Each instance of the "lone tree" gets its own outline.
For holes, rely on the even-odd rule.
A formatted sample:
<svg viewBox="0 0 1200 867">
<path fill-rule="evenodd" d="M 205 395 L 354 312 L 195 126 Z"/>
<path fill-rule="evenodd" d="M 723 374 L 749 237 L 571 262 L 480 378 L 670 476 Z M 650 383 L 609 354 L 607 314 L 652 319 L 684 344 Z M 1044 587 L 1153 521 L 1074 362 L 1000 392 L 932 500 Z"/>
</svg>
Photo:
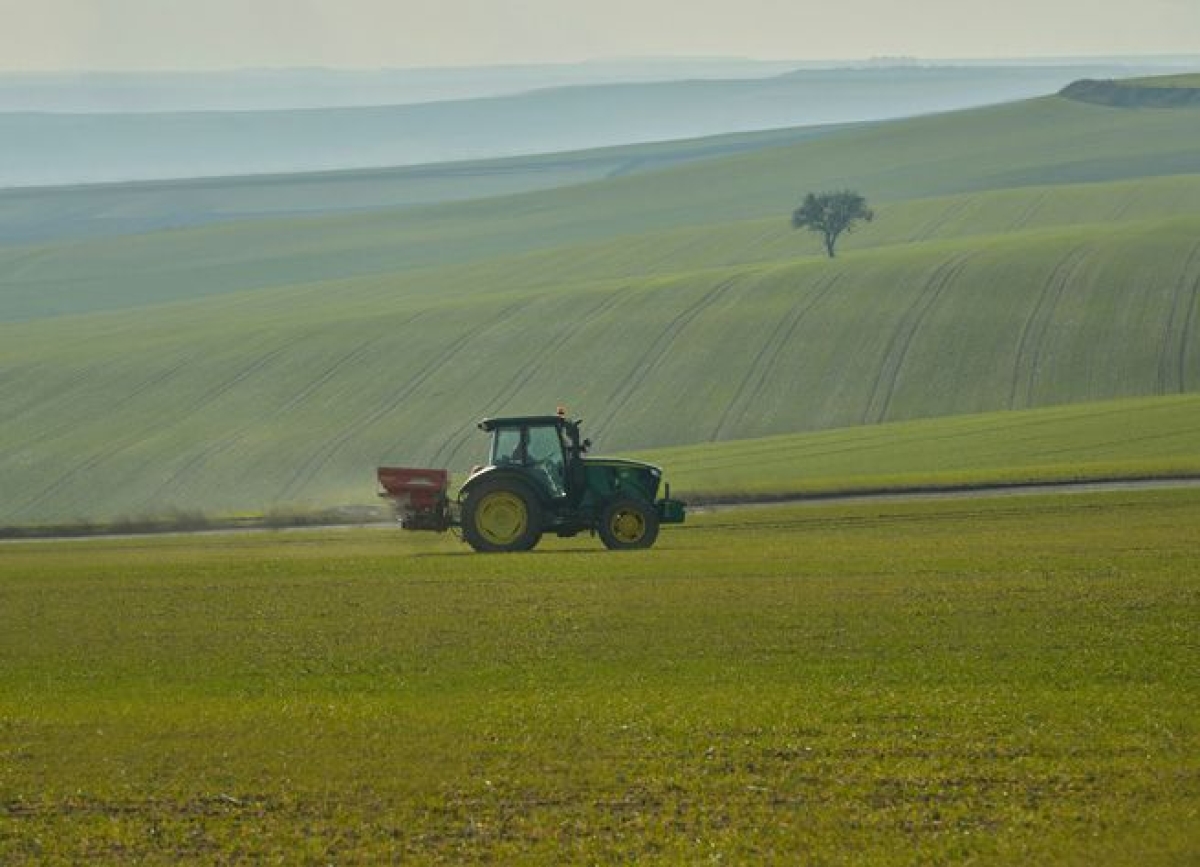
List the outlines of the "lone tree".
<svg viewBox="0 0 1200 867">
<path fill-rule="evenodd" d="M 835 245 L 842 232 L 850 233 L 858 221 L 871 222 L 875 213 L 868 207 L 864 197 L 848 189 L 840 192 L 815 194 L 808 193 L 800 207 L 792 213 L 792 226 L 797 229 L 804 228 L 822 234 L 826 252 L 831 259 L 835 256 Z"/>
</svg>

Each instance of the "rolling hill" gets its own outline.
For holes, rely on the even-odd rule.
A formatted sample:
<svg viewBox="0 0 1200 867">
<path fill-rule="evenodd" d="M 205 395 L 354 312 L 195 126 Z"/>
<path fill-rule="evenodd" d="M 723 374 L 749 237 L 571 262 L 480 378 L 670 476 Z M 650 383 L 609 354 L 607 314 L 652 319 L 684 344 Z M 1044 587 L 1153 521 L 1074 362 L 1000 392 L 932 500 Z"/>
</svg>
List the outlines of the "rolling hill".
<svg viewBox="0 0 1200 867">
<path fill-rule="evenodd" d="M 659 170 L 674 165 L 792 143 L 827 133 L 837 127 L 806 127 L 536 156 L 394 168 L 45 187 L 0 189 L 0 245 L 133 234 L 233 221 L 364 212 L 507 195 Z"/>
<path fill-rule="evenodd" d="M 1074 82 L 1060 92 L 1063 96 L 1085 102 L 1116 107 L 1167 108 L 1191 107 L 1200 106 L 1200 75 L 1178 75 L 1174 76 L 1157 76 L 1149 78 L 1125 81 L 1103 80 L 1082 80 Z"/>
<path fill-rule="evenodd" d="M 88 113 L 0 112 L 0 141 L 5 141 L 5 159 L 0 164 L 0 187 L 318 171 L 508 157 L 790 127 L 893 118 L 1008 101 L 1054 91 L 1076 78 L 1134 74 L 1135 68 L 1114 64 L 1075 65 L 806 69 L 770 77 L 624 82 L 541 88 L 505 95 L 400 104 L 353 105 L 280 110 L 144 111 Z"/>
<path fill-rule="evenodd" d="M 840 131 L 812 140 L 574 187 L 378 214 L 248 222 L 126 237 L 0 248 L 0 408 L 0 523 L 139 515 L 176 507 L 226 512 L 363 501 L 376 462 L 469 466 L 481 446 L 472 422 L 482 415 L 537 410 L 562 402 L 589 420 L 589 433 L 605 451 L 653 448 L 977 413 L 1200 391 L 1200 159 L 1191 143 L 1200 135 L 1200 112 L 1184 108 L 1129 111 L 1057 98 Z M 786 217 L 803 189 L 855 186 L 880 205 L 877 222 L 846 240 L 838 260 L 820 258 L 815 241 L 790 231 Z"/>
<path fill-rule="evenodd" d="M 1146 480 L 1200 476 L 1200 451 L 1196 444 L 1196 430 L 1200 428 L 1200 392 L 1180 395 L 1078 404 L 1023 411 L 975 414 L 786 435 L 727 443 L 709 443 L 652 451 L 645 456 L 669 468 L 674 491 L 688 499 L 807 495 L 898 490 L 954 490 L 980 485 L 1009 485 L 1127 479 Z"/>
<path fill-rule="evenodd" d="M 1045 98 L 1016 104 L 848 129 L 813 140 L 639 174 L 526 194 L 354 215 L 242 221 L 193 229 L 57 244 L 0 246 L 0 268 L 4 268 L 0 321 L 124 307 L 305 282 L 423 270 L 423 282 L 438 282 L 429 269 L 480 262 L 488 275 L 496 259 L 587 244 L 613 243 L 602 255 L 609 273 L 648 234 L 685 232 L 707 226 L 712 234 L 772 232 L 769 227 L 746 227 L 751 220 L 783 220 L 778 230 L 787 237 L 786 220 L 804 190 L 846 186 L 863 190 L 875 204 L 909 203 L 930 209 L 919 217 L 881 220 L 869 232 L 895 233 L 892 241 L 953 231 L 965 214 L 944 215 L 925 200 L 978 191 L 1012 190 L 1019 203 L 992 228 L 1003 233 L 1025 218 L 1051 220 L 1059 199 L 1040 190 L 1026 201 L 1020 189 L 1072 185 L 1074 199 L 1063 208 L 1064 220 L 1110 220 L 1128 207 L 1141 214 L 1193 212 L 1190 188 L 1175 193 L 1173 177 L 1200 174 L 1200 151 L 1194 147 L 1200 114 L 1192 110 L 1120 111 L 1059 98 Z M 1161 184 L 1130 195 L 1144 197 L 1145 203 L 1128 202 L 1123 193 L 1084 185 L 1127 178 L 1163 178 Z M 712 244 L 711 237 L 679 240 L 692 249 L 659 256 L 660 237 L 652 237 L 650 254 L 668 265 L 679 256 L 685 269 Z M 787 257 L 806 251 L 802 238 L 769 254 Z M 33 223 L 45 214 L 31 203 L 16 209 L 12 221 L 33 210 Z M 966 199 L 955 206 L 971 211 Z"/>
<path fill-rule="evenodd" d="M 0 112 L 107 113 L 136 113 L 214 111 L 247 111 L 412 104 L 517 94 L 552 87 L 701 79 L 736 79 L 765 78 L 813 65 L 786 61 L 760 61 L 743 58 L 685 58 L 674 57 L 597 60 L 581 62 L 497 66 L 357 69 L 320 67 L 177 71 L 0 72 Z M 1146 68 L 1188 68 L 1189 59 L 1180 57 L 1095 59 L 1094 67 L 1134 64 Z"/>
</svg>

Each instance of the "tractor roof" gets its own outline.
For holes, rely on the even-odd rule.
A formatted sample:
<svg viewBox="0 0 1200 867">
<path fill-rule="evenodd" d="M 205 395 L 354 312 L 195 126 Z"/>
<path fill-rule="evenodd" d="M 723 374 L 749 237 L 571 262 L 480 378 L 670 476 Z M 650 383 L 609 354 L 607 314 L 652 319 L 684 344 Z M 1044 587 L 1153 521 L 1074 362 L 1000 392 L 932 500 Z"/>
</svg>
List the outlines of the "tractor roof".
<svg viewBox="0 0 1200 867">
<path fill-rule="evenodd" d="M 478 427 L 482 430 L 489 432 L 497 428 L 532 426 L 545 426 L 577 424 L 557 415 L 541 415 L 539 416 L 527 416 L 492 418 L 487 418 L 479 422 Z"/>
</svg>

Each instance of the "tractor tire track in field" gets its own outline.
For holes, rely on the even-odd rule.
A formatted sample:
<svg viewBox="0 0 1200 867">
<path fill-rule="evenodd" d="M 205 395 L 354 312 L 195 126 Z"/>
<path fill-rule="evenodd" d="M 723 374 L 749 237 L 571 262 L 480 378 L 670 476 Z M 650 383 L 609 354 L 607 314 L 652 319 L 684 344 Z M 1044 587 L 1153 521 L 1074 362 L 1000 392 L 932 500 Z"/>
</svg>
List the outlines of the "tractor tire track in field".
<svg viewBox="0 0 1200 867">
<path fill-rule="evenodd" d="M 655 246 L 655 258 L 646 260 L 645 265 L 621 276 L 627 279 L 640 273 L 673 273 L 678 267 L 679 261 L 695 262 L 698 256 L 692 251 L 700 251 L 699 256 L 703 256 L 713 244 L 709 238 L 686 238 L 681 241 L 674 239 L 674 243 L 668 244 L 661 238 Z"/>
<path fill-rule="evenodd" d="M 701 237 L 687 245 L 682 252 L 689 256 L 693 249 L 699 250 L 695 261 L 707 261 L 708 264 L 702 267 L 723 268 L 763 261 L 774 257 L 762 252 L 778 242 L 780 234 L 776 228 L 769 228 L 758 232 L 751 237 L 743 238 L 729 244 L 714 255 L 710 251 L 715 245 L 712 237 L 707 236 Z"/>
<path fill-rule="evenodd" d="M 771 379 L 779 362 L 779 356 L 790 343 L 801 322 L 805 320 L 809 312 L 825 298 L 843 275 L 838 272 L 825 280 L 802 303 L 795 305 L 789 313 L 780 319 L 750 364 L 744 377 L 736 390 L 734 399 L 729 403 L 710 436 L 710 440 L 721 440 L 727 433 L 730 426 L 744 415 L 747 407 L 753 406 Z"/>
<path fill-rule="evenodd" d="M 1047 194 L 1043 192 L 1035 197 L 1025 208 L 1013 223 L 1008 228 L 1008 232 L 1016 232 L 1025 228 L 1030 222 L 1034 216 L 1041 208 L 1047 198 Z"/>
<path fill-rule="evenodd" d="M 83 365 L 65 374 L 61 382 L 56 383 L 54 387 L 56 397 L 63 395 L 85 386 L 94 372 L 94 367 Z M 61 431 L 44 434 L 40 434 L 35 438 L 34 443 L 42 443 L 59 437 L 77 429 L 77 422 L 68 422 L 63 425 Z M 28 412 L 28 407 L 23 407 L 21 411 Z"/>
<path fill-rule="evenodd" d="M 779 229 L 770 228 L 759 233 L 740 247 L 736 253 L 732 252 L 726 257 L 726 265 L 733 265 L 768 261 L 773 258 L 778 258 L 777 249 L 780 243 L 781 235 Z"/>
<path fill-rule="evenodd" d="M 27 383 L 42 378 L 42 370 L 35 364 L 28 364 L 18 367 L 14 366 L 5 371 L 4 380 L 0 386 L 6 389 L 11 388 L 15 393 L 12 397 L 2 395 L 7 402 L 4 420 L 18 419 L 36 411 L 39 406 L 47 402 L 43 396 L 30 390 Z M 33 444 L 41 444 L 78 428 L 78 421 L 61 425 L 62 430 L 54 432 L 45 431 L 35 434 L 32 439 L 23 442 L 7 441 L 5 451 L 17 451 Z M 62 381 L 53 385 L 54 398 L 59 398 L 85 383 L 90 370 L 85 366 L 66 375 Z"/>
<path fill-rule="evenodd" d="M 1190 306 L 1188 308 L 1182 333 L 1178 357 L 1179 383 L 1179 389 L 1181 393 L 1189 390 L 1189 380 L 1186 362 L 1197 327 L 1197 309 L 1200 305 L 1200 277 L 1197 277 L 1193 284 Z"/>
<path fill-rule="evenodd" d="M 1079 268 L 1086 259 L 1089 251 L 1085 248 L 1075 247 L 1070 250 L 1055 266 L 1046 281 L 1036 303 L 1022 326 L 1014 359 L 1008 404 L 1008 409 L 1017 409 L 1018 394 L 1024 391 L 1024 401 L 1020 406 L 1027 407 L 1032 405 L 1033 389 L 1055 310 L 1060 300 Z M 1028 353 L 1031 359 L 1022 371 L 1022 361 Z"/>
<path fill-rule="evenodd" d="M 194 415 L 232 391 L 238 386 L 254 375 L 267 367 L 277 359 L 293 348 L 292 344 L 286 343 L 260 356 L 252 363 L 219 385 L 207 391 L 197 400 L 191 403 L 187 412 L 177 418 L 184 418 Z"/>
<path fill-rule="evenodd" d="M 389 399 L 344 425 L 340 433 L 316 447 L 306 460 L 300 463 L 279 492 L 280 500 L 291 496 L 305 485 L 326 466 L 333 457 L 355 436 L 389 415 L 431 377 L 487 331 L 506 323 L 527 305 L 523 302 L 518 302 L 503 309 L 493 318 L 486 320 L 448 344 L 445 349 L 429 360 L 410 378 L 403 383 Z"/>
<path fill-rule="evenodd" d="M 180 489 L 180 481 L 189 474 L 205 466 L 212 457 L 231 448 L 244 438 L 244 428 L 243 430 L 222 438 L 185 461 L 183 465 L 178 468 L 166 479 L 161 482 L 147 500 L 148 504 L 152 505 L 160 502 L 159 498 L 164 496 L 168 491 Z"/>
<path fill-rule="evenodd" d="M 275 411 L 277 417 L 289 413 L 301 404 L 321 387 L 329 382 L 348 366 L 355 364 L 390 335 L 384 333 L 364 342 L 349 352 L 344 354 L 318 376 L 312 379 Z M 423 314 L 417 314 L 400 323 L 395 327 L 408 327 Z"/>
<path fill-rule="evenodd" d="M 101 464 L 127 451 L 155 435 L 157 430 L 140 430 L 120 441 L 106 452 L 93 455 L 68 469 L 52 482 L 44 487 L 21 505 L 18 511 L 26 510 L 36 506 L 62 490 L 79 476 L 85 474 Z M 263 369 L 290 347 L 285 345 L 257 357 L 253 362 L 219 385 L 209 390 L 198 400 L 190 403 L 187 410 L 171 419 L 175 424 L 196 414 L 240 383 Z"/>
<path fill-rule="evenodd" d="M 174 364 L 155 373 L 136 385 L 132 390 L 116 398 L 105 406 L 105 413 L 111 413 L 122 408 L 149 390 L 166 382 L 194 361 L 195 356 L 186 356 Z M 60 440 L 79 429 L 77 423 L 67 423 L 39 434 L 33 439 L 11 447 L 15 451 L 35 445 L 42 446 Z M 81 384 L 86 380 L 86 369 L 83 374 L 79 374 L 72 379 L 72 385 Z"/>
<path fill-rule="evenodd" d="M 587 311 L 575 313 L 571 324 L 559 332 L 539 353 L 547 358 L 553 358 L 561 350 L 565 349 L 585 327 L 617 306 L 630 291 L 626 288 L 612 292 Z M 509 380 L 483 408 L 482 417 L 489 416 L 518 394 L 533 377 L 538 369 L 537 365 L 526 364 Z M 445 440 L 431 458 L 431 465 L 437 466 L 449 460 L 477 430 L 473 425 L 464 428 Z M 391 448 L 398 449 L 401 443 L 397 442 Z"/>
<path fill-rule="evenodd" d="M 927 241 L 933 239 L 942 228 L 958 218 L 975 200 L 970 197 L 966 197 L 945 209 L 940 216 L 934 218 L 929 225 L 919 231 L 913 241 Z"/>
<path fill-rule="evenodd" d="M 145 379 L 129 392 L 121 396 L 113 403 L 108 406 L 110 410 L 122 407 L 148 391 L 164 383 L 192 364 L 198 356 L 193 354 L 181 358 L 174 364 Z"/>
<path fill-rule="evenodd" d="M 1200 264 L 1200 241 L 1191 250 L 1187 257 L 1171 300 L 1171 307 L 1165 325 L 1158 367 L 1157 391 L 1160 395 L 1184 391 L 1186 378 L 1186 360 L 1190 334 L 1194 321 L 1194 310 L 1200 289 L 1200 275 L 1189 281 L 1193 268 Z M 1182 319 L 1182 323 L 1178 328 L 1176 323 Z"/>
<path fill-rule="evenodd" d="M 1115 222 L 1123 221 L 1139 202 L 1139 198 L 1136 191 L 1131 191 L 1124 194 L 1115 204 L 1112 214 L 1108 217 L 1108 221 Z"/>
<path fill-rule="evenodd" d="M 945 291 L 957 278 L 972 254 L 968 253 L 953 257 L 935 268 L 929 279 L 905 312 L 892 332 L 862 416 L 862 424 L 875 424 L 886 420 L 900 374 L 915 337 L 929 312 L 936 304 Z"/>
<path fill-rule="evenodd" d="M 616 385 L 612 397 L 605 408 L 605 419 L 593 430 L 598 441 L 602 437 L 610 420 L 620 418 L 631 397 L 657 368 L 669 353 L 681 334 L 705 309 L 723 298 L 738 282 L 737 278 L 730 278 L 719 283 L 675 316 L 663 329 L 658 336 L 632 366 L 629 373 Z"/>
<path fill-rule="evenodd" d="M 255 424 L 250 420 L 216 443 L 194 455 L 176 470 L 158 486 L 151 498 L 155 500 L 170 490 L 179 487 L 182 480 L 206 465 L 211 458 L 235 446 Z M 359 361 L 374 347 L 386 339 L 387 334 L 380 334 L 341 356 L 328 368 L 310 382 L 273 413 L 277 418 L 293 410 L 320 387 L 335 377 L 338 372 Z M 399 327 L 410 325 L 425 313 L 420 312 L 399 323 Z"/>
</svg>

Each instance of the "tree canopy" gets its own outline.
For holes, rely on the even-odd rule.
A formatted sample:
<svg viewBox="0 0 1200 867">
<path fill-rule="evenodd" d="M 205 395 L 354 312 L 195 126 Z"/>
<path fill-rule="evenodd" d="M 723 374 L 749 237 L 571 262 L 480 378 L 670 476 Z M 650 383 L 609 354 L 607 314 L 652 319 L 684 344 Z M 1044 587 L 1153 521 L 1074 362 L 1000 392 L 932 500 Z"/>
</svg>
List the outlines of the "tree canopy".
<svg viewBox="0 0 1200 867">
<path fill-rule="evenodd" d="M 793 228 L 805 228 L 822 235 L 826 252 L 831 259 L 835 256 L 835 247 L 840 234 L 851 232 L 858 221 L 869 222 L 874 219 L 874 213 L 867 205 L 865 198 L 856 192 L 846 190 L 832 193 L 808 193 L 800 207 L 793 212 L 792 221 Z"/>
</svg>

